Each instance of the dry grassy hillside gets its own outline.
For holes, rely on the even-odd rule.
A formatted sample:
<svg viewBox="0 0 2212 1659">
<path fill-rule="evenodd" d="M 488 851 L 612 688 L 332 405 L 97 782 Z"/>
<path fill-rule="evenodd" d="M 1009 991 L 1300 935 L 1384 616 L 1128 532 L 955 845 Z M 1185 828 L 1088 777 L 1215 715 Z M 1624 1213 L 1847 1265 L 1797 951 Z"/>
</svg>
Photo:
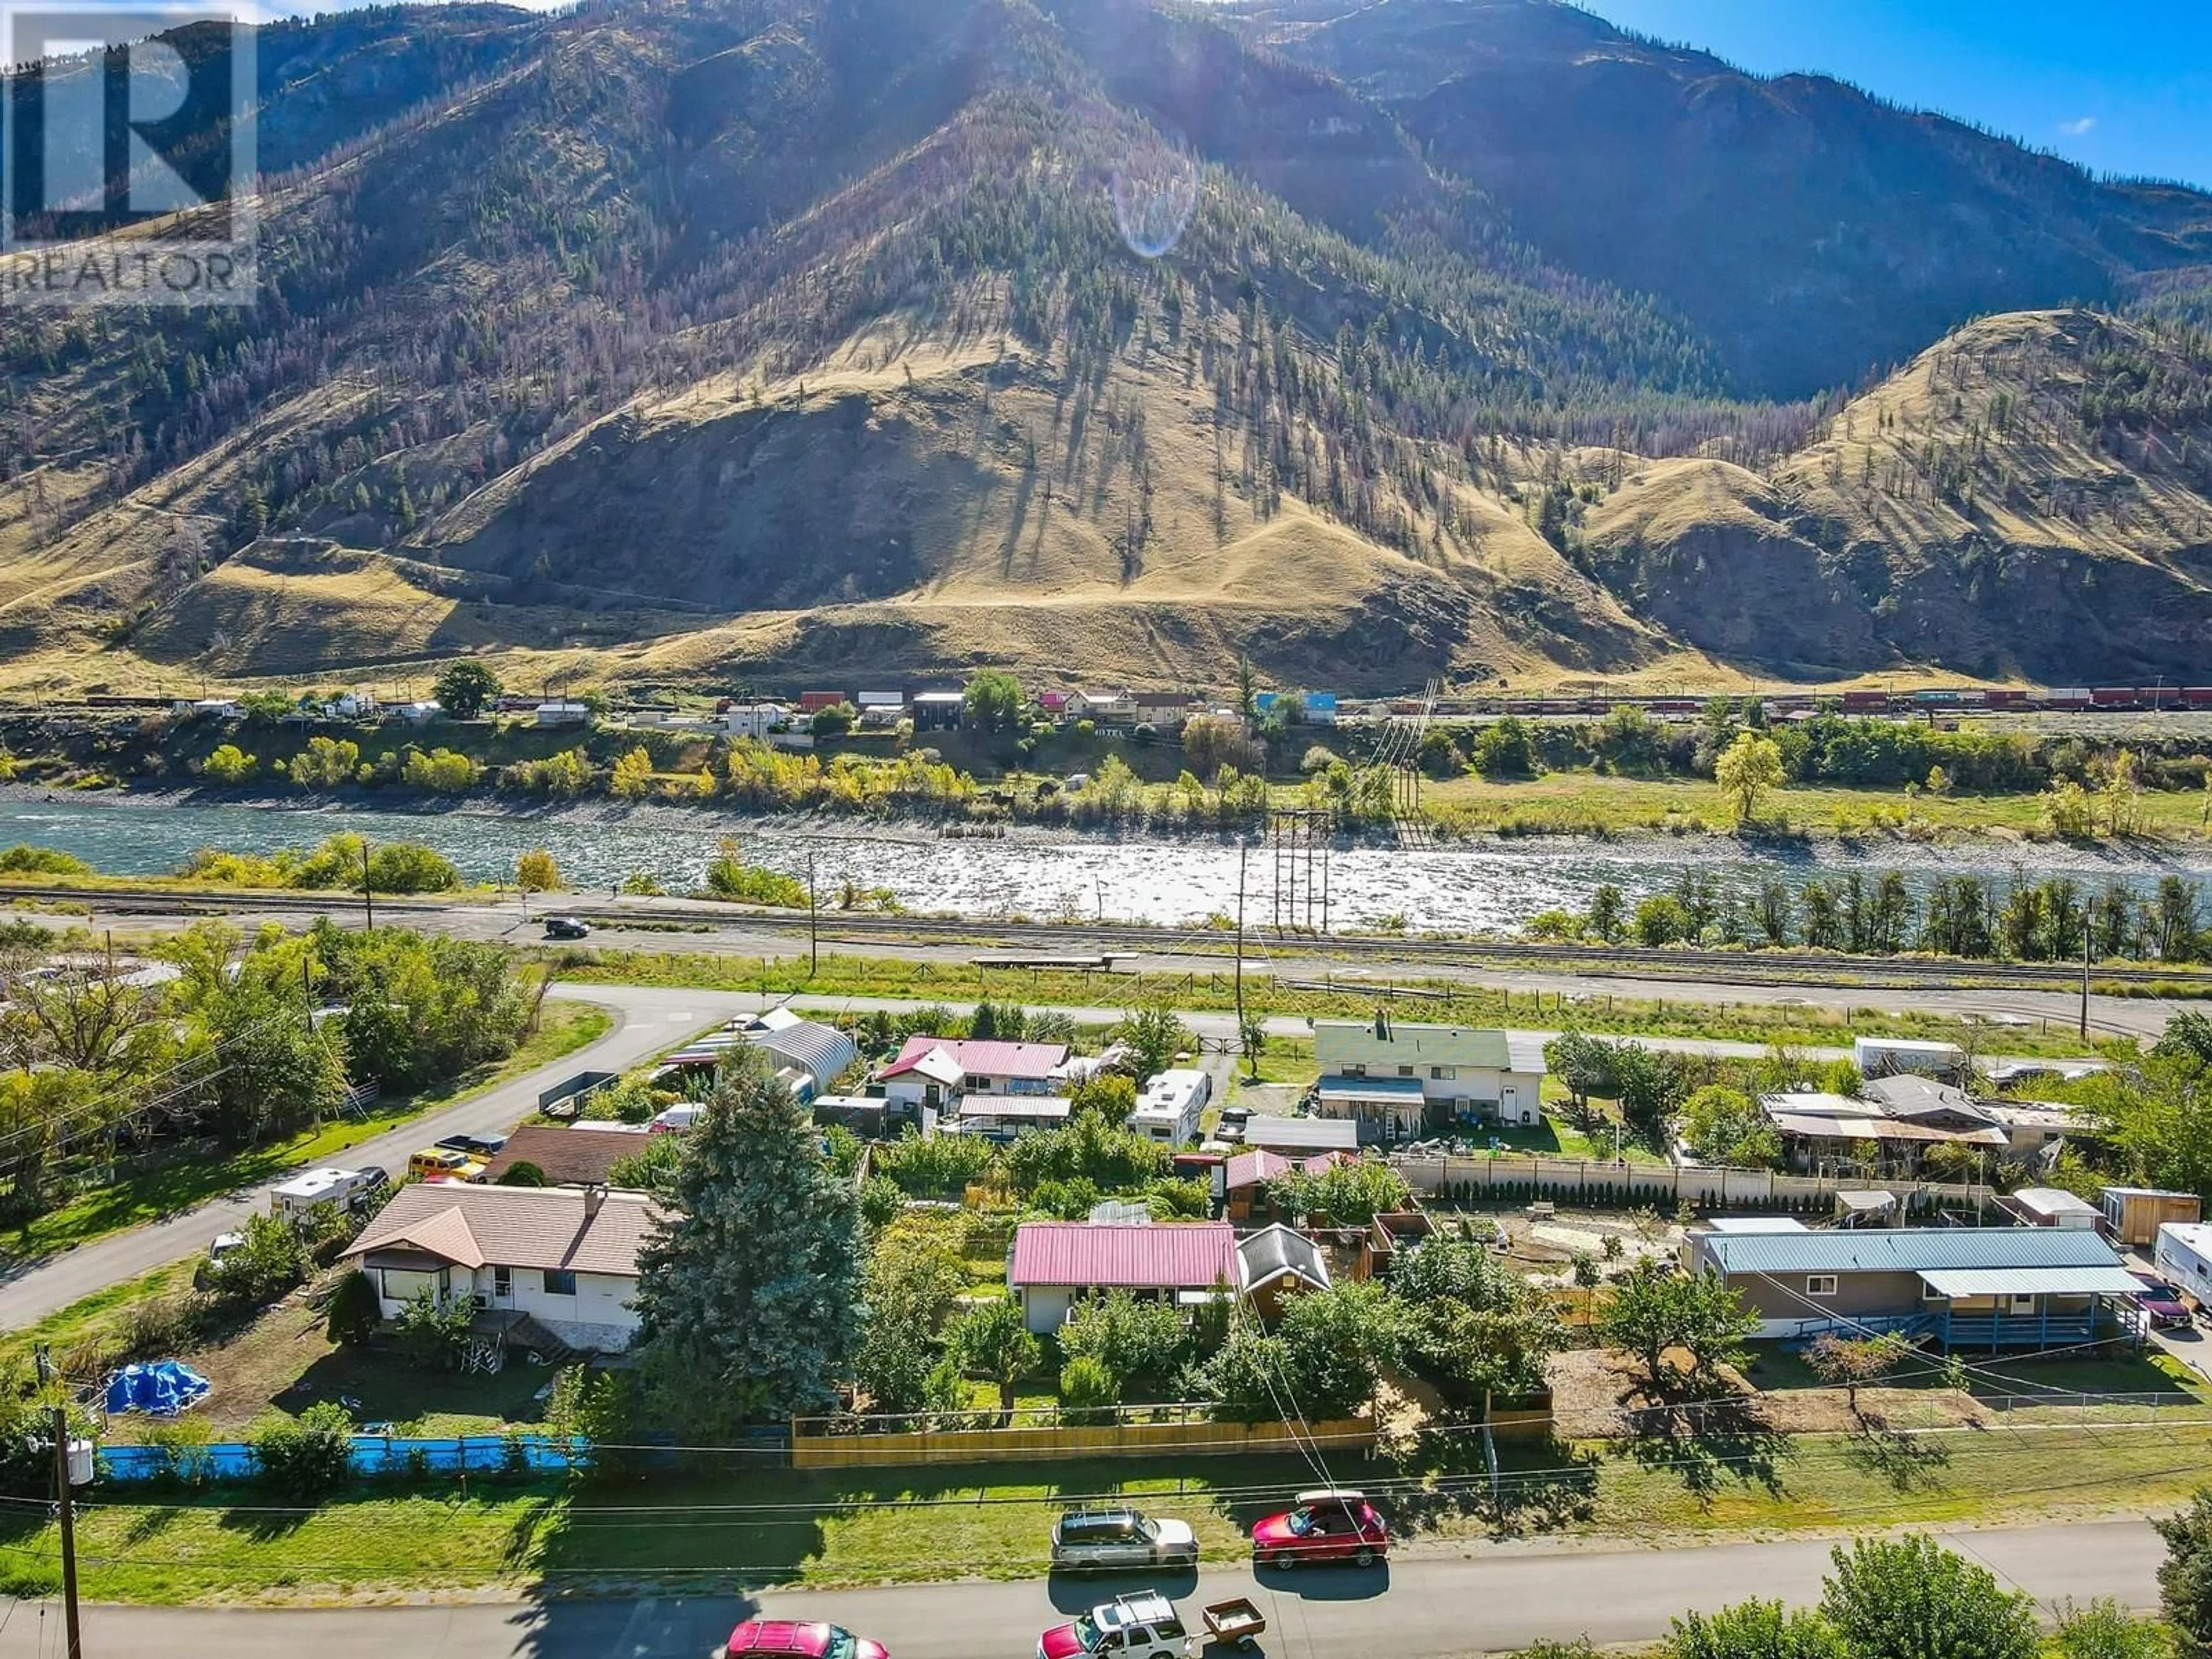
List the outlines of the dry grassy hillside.
<svg viewBox="0 0 2212 1659">
<path fill-rule="evenodd" d="M 1884 657 L 2065 683 L 2134 673 L 2201 676 L 2212 669 L 2212 360 L 2202 340 L 2085 311 L 1993 317 L 1960 331 L 1844 409 L 1823 437 L 1763 477 L 1717 462 L 1682 459 L 1639 468 L 1586 516 L 1584 562 L 1635 614 L 1715 655 L 1826 678 Z"/>
<path fill-rule="evenodd" d="M 2212 347 L 2183 326 L 2067 312 L 1999 316 L 1962 330 L 1859 398 L 1747 399 L 1711 337 L 1666 304 L 1557 263 L 1347 58 L 1295 64 L 1201 10 L 1152 0 L 693 0 L 545 17 L 480 6 L 282 25 L 261 114 L 286 170 L 264 204 L 263 304 L 220 313 L 1 313 L 0 688 L 167 687 L 260 676 L 399 678 L 457 650 L 503 657 L 517 673 L 787 686 L 1010 663 L 1033 677 L 1225 683 L 1243 653 L 1274 680 L 1377 690 L 1449 682 L 1844 677 L 1907 666 L 2060 680 L 2212 675 L 2206 659 Z M 1499 18 L 1583 31 L 1584 14 L 1540 5 L 1440 8 L 1423 3 L 1360 17 L 1487 30 Z M 1439 58 L 1419 31 L 1390 46 L 1389 81 Z M 344 100 L 369 84 L 386 94 L 374 118 Z"/>
</svg>

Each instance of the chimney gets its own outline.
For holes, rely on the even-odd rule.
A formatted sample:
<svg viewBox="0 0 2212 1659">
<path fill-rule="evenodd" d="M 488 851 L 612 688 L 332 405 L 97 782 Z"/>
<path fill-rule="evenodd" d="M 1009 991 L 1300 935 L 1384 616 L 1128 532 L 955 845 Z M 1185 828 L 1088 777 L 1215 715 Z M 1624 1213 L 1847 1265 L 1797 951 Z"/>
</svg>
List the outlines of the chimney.
<svg viewBox="0 0 2212 1659">
<path fill-rule="evenodd" d="M 608 1189 L 605 1185 L 595 1183 L 586 1187 L 584 1200 L 584 1216 L 587 1223 L 595 1218 L 603 1206 Z"/>
</svg>

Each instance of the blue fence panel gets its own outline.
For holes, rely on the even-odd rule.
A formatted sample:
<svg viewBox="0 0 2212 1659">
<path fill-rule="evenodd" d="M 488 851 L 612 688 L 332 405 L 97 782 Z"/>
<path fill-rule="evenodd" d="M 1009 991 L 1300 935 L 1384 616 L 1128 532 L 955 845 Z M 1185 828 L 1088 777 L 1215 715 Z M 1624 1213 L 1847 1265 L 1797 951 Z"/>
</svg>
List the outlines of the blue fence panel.
<svg viewBox="0 0 2212 1659">
<path fill-rule="evenodd" d="M 355 1472 L 364 1476 L 404 1473 L 425 1464 L 431 1472 L 458 1476 L 470 1473 L 495 1473 L 507 1468 L 509 1437 L 499 1434 L 433 1439 L 358 1434 L 352 1440 L 350 1457 Z M 101 1478 L 125 1483 L 157 1479 L 172 1472 L 171 1453 L 159 1446 L 118 1444 L 100 1447 L 96 1457 Z M 204 1464 L 209 1479 L 222 1481 L 245 1480 L 258 1473 L 258 1463 L 250 1443 L 214 1443 L 187 1454 L 195 1464 Z M 513 1437 L 532 1473 L 567 1472 L 588 1450 L 585 1443 L 534 1435 Z"/>
</svg>

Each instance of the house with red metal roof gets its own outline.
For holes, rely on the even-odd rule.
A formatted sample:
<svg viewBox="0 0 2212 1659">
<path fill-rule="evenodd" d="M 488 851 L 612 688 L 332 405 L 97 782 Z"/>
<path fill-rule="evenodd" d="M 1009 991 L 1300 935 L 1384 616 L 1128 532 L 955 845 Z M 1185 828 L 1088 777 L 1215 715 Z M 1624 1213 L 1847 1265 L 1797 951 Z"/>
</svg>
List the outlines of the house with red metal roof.
<svg viewBox="0 0 2212 1659">
<path fill-rule="evenodd" d="M 908 1038 L 896 1056 L 875 1074 L 886 1100 L 921 1111 L 925 1128 L 939 1117 L 950 1115 L 965 1095 L 1054 1095 L 1060 1092 L 1057 1072 L 1070 1053 L 1066 1044 L 945 1038 L 918 1034 Z"/>
<path fill-rule="evenodd" d="M 1058 1330 L 1080 1299 L 1097 1291 L 1122 1290 L 1145 1299 L 1164 1300 L 1187 1306 L 1200 1305 L 1220 1289 L 1234 1295 L 1241 1279 L 1235 1230 L 1226 1223 L 1109 1224 L 1034 1222 L 1018 1225 L 1007 1268 L 1008 1285 L 1030 1331 L 1042 1334 Z"/>
</svg>

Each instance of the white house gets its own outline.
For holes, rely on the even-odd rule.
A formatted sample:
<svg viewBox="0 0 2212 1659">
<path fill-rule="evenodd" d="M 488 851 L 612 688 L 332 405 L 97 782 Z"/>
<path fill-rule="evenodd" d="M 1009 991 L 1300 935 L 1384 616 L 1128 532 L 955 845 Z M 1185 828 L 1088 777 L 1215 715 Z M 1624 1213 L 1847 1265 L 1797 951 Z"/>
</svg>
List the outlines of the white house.
<svg viewBox="0 0 2212 1659">
<path fill-rule="evenodd" d="M 1042 1334 L 1059 1329 L 1079 1302 L 1106 1291 L 1122 1290 L 1139 1300 L 1158 1300 L 1186 1307 L 1201 1306 L 1220 1291 L 1234 1295 L 1242 1278 L 1234 1229 L 1226 1223 L 1153 1224 L 1029 1222 L 1018 1224 L 1006 1268 L 1009 1289 L 1030 1331 Z"/>
<path fill-rule="evenodd" d="M 791 712 L 784 706 L 770 702 L 733 704 L 724 712 L 723 720 L 727 734 L 733 738 L 763 741 L 778 727 L 788 725 L 792 718 Z"/>
<path fill-rule="evenodd" d="M 1320 1073 L 1315 1109 L 1323 1116 L 1353 1119 L 1361 1126 L 1361 1140 L 1388 1142 L 1421 1133 L 1424 1117 L 1457 1120 L 1471 1117 L 1507 1124 L 1534 1124 L 1541 1120 L 1540 1092 L 1546 1070 L 1540 1042 L 1496 1030 L 1393 1021 L 1380 1012 L 1373 1021 L 1317 1020 L 1313 1027 Z"/>
<path fill-rule="evenodd" d="M 1081 689 L 1067 693 L 1063 707 L 1066 717 L 1071 720 L 1088 719 L 1101 724 L 1133 724 L 1137 717 L 1136 700 L 1127 691 Z"/>
<path fill-rule="evenodd" d="M 541 702 L 535 708 L 535 723 L 540 727 L 555 727 L 586 725 L 590 718 L 590 711 L 584 703 L 562 701 Z"/>
<path fill-rule="evenodd" d="M 635 1310 L 640 1249 L 662 1218 L 648 1196 L 598 1187 L 532 1188 L 460 1185 L 412 1185 L 403 1188 L 351 1247 L 350 1256 L 377 1284 L 382 1317 L 393 1320 L 408 1303 L 426 1291 L 436 1297 L 468 1296 L 489 1328 L 510 1330 L 527 1319 L 564 1346 L 581 1350 L 618 1352 L 629 1346 L 641 1322 Z"/>
<path fill-rule="evenodd" d="M 1162 1072 L 1148 1082 L 1127 1121 L 1127 1127 L 1169 1146 L 1188 1145 L 1198 1139 L 1202 1112 L 1211 1096 L 1211 1079 L 1205 1071 L 1194 1068 L 1178 1068 Z"/>
<path fill-rule="evenodd" d="M 380 704 L 374 692 L 356 690 L 342 692 L 325 706 L 331 714 L 337 718 L 364 719 L 374 716 L 379 711 Z"/>
<path fill-rule="evenodd" d="M 443 712 L 441 703 L 434 700 L 412 700 L 394 706 L 387 711 L 387 716 L 410 725 L 423 726 L 438 718 Z"/>
<path fill-rule="evenodd" d="M 1067 1045 L 970 1039 L 946 1039 L 919 1034 L 909 1037 L 894 1060 L 877 1073 L 875 1080 L 890 1101 L 928 1115 L 949 1115 L 962 1097 L 969 1093 L 1048 1096 L 1055 1093 L 1056 1074 L 1068 1057 Z"/>
</svg>

